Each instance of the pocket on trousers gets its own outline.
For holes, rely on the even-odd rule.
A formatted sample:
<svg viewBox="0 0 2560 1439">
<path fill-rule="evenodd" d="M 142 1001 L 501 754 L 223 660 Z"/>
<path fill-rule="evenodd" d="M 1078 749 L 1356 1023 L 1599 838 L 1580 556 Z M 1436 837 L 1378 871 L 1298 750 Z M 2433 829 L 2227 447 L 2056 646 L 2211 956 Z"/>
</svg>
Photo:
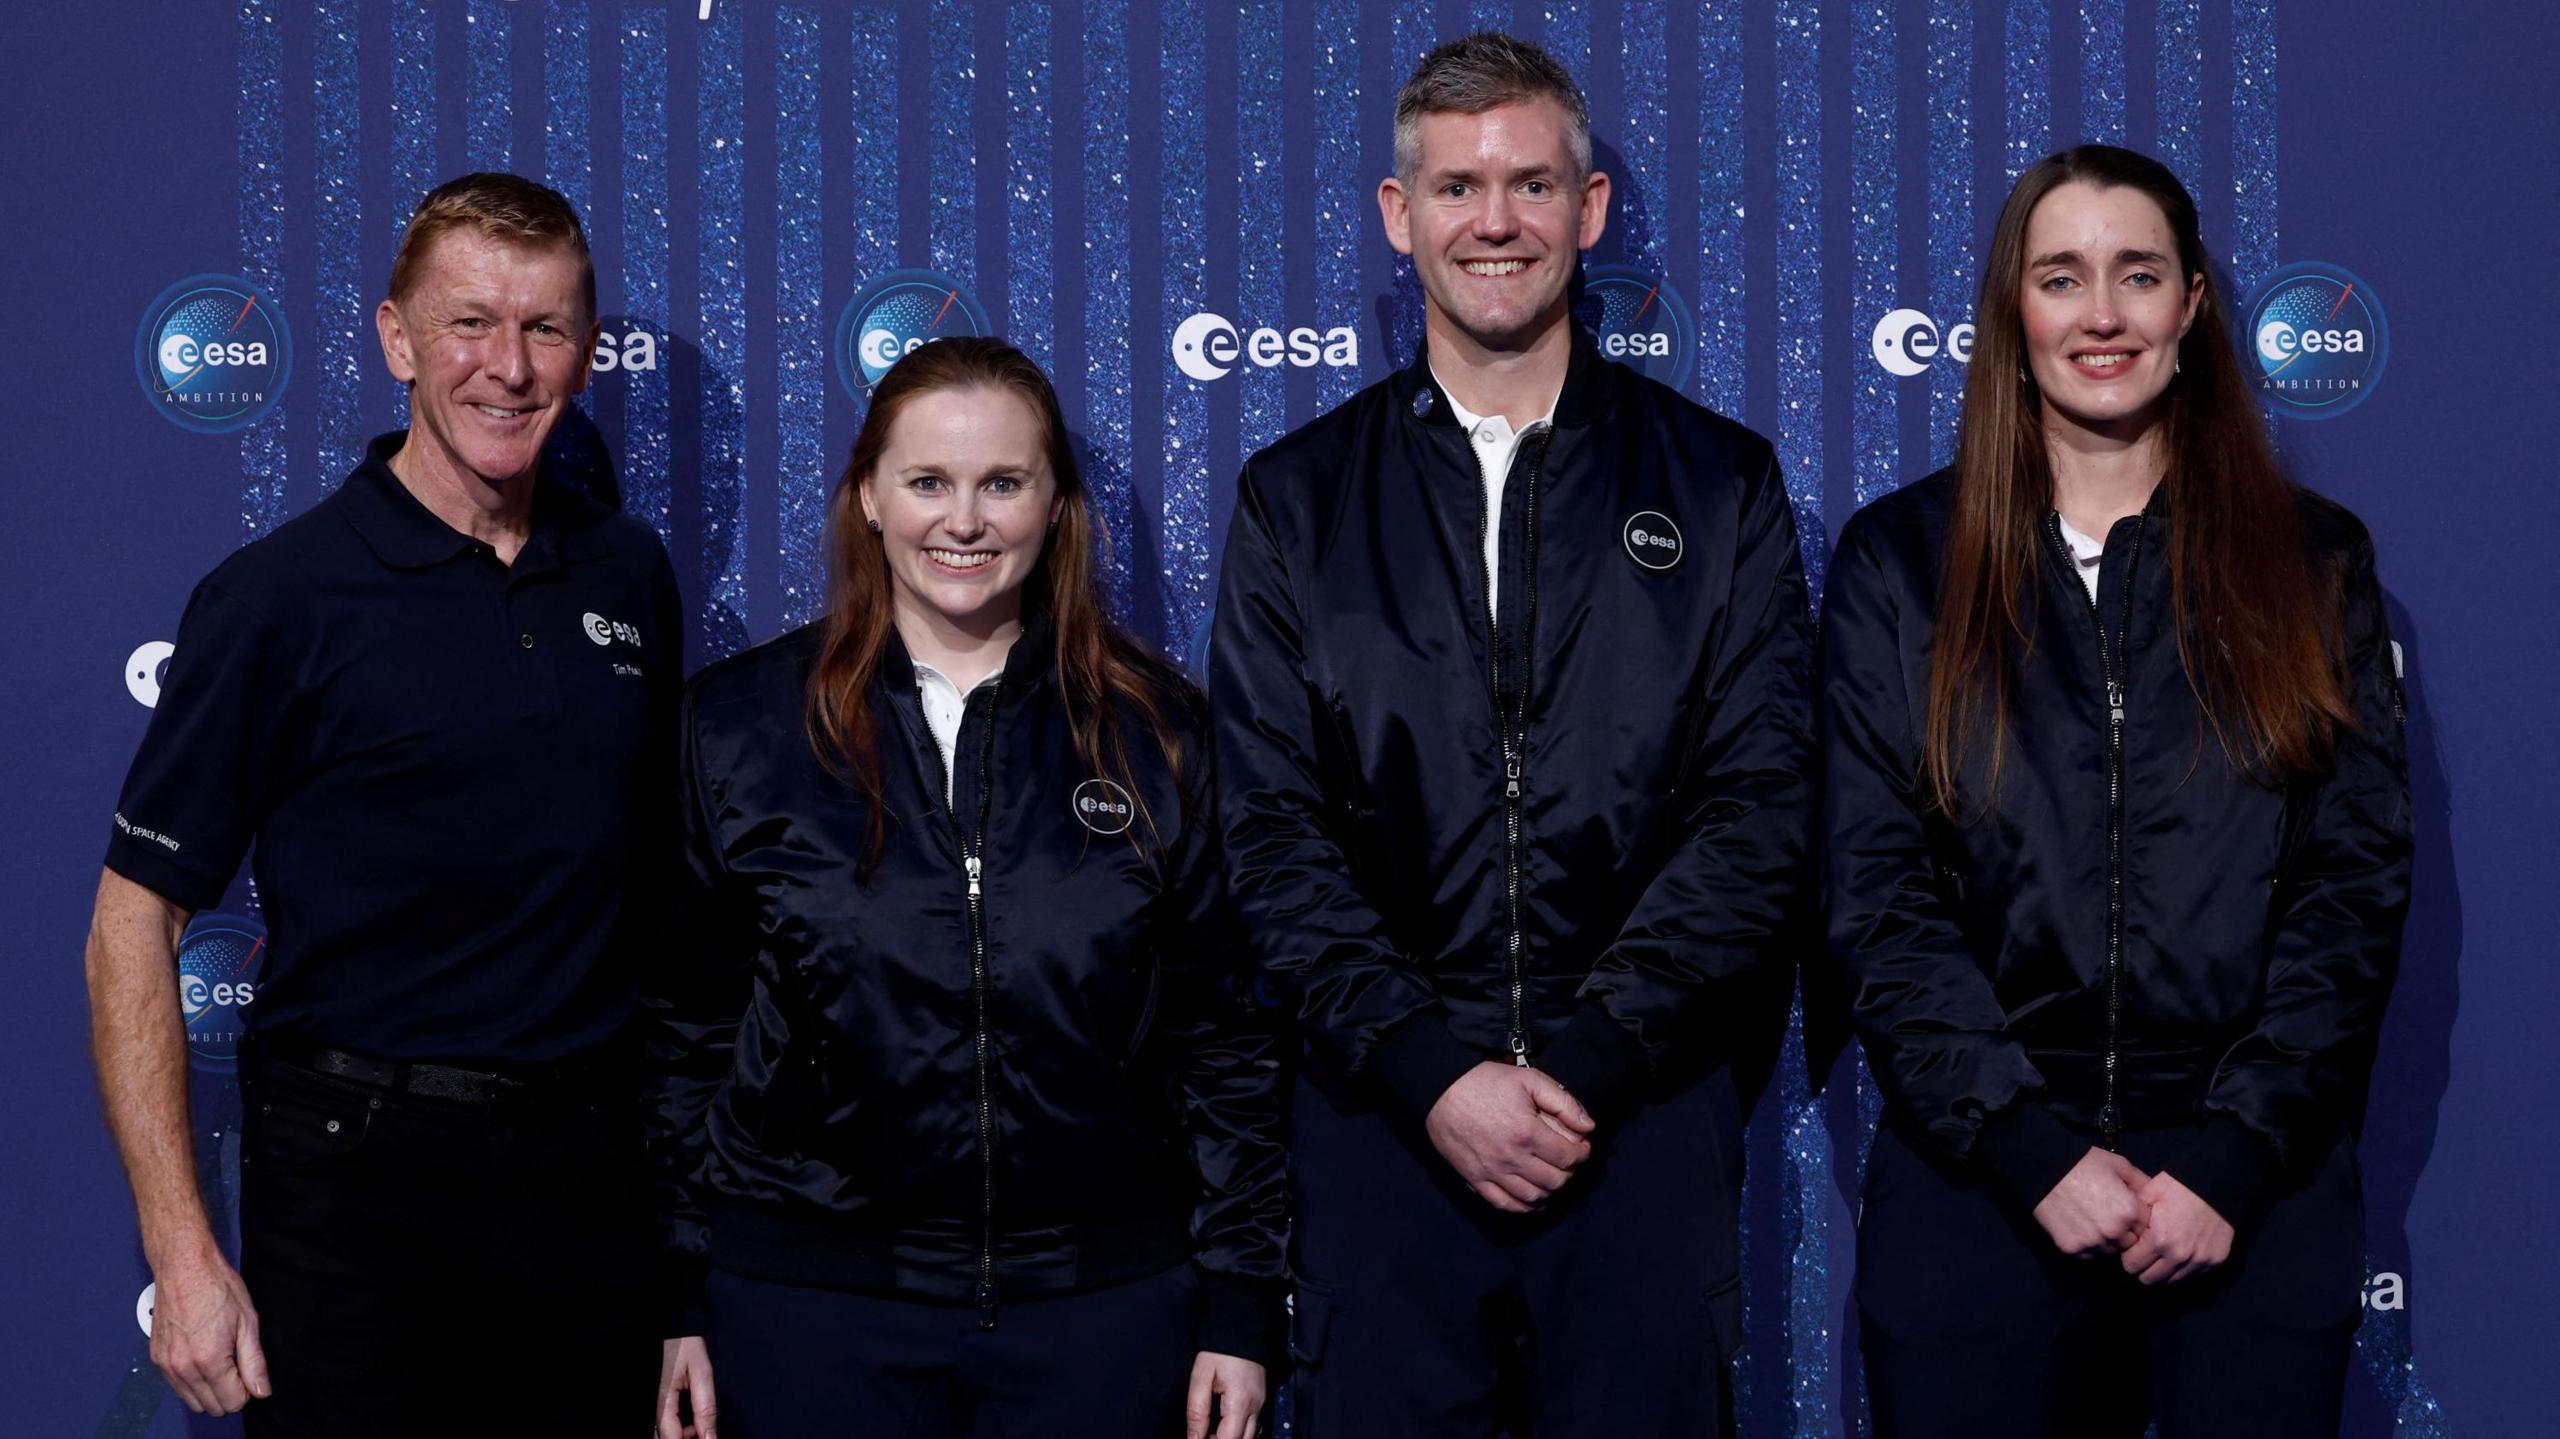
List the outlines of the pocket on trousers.
<svg viewBox="0 0 2560 1439">
<path fill-rule="evenodd" d="M 275 1168 L 325 1167 L 343 1163 L 361 1148 L 381 1103 L 378 1097 L 296 1084 L 283 1086 L 261 1083 L 251 1093 L 244 1125 L 244 1161 Z"/>
<path fill-rule="evenodd" d="M 1295 1285 L 1291 1301 L 1290 1346 L 1291 1355 L 1301 1373 L 1321 1368 L 1335 1306 L 1335 1297 L 1331 1291 L 1301 1281 Z"/>
</svg>

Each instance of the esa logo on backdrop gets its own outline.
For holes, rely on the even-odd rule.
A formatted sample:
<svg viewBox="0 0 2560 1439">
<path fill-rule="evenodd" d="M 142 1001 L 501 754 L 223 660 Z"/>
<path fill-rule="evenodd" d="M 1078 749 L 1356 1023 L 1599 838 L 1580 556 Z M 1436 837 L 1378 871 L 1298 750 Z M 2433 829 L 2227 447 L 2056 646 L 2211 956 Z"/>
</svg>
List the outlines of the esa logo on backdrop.
<svg viewBox="0 0 2560 1439">
<path fill-rule="evenodd" d="M 1871 351 L 1877 363 L 1891 375 L 1905 378 L 1924 374 L 1941 357 L 1962 365 L 1970 362 L 1976 331 L 1972 322 L 1962 322 L 1942 331 L 1932 317 L 1920 310 L 1900 307 L 1883 315 L 1870 335 Z"/>
<path fill-rule="evenodd" d="M 1627 267 L 1605 266 L 1587 269 L 1577 313 L 1606 357 L 1627 363 L 1648 377 L 1677 390 L 1685 384 L 1695 359 L 1696 343 L 1692 316 L 1683 299 L 1667 280 Z"/>
<path fill-rule="evenodd" d="M 135 700 L 146 707 L 157 707 L 166 667 L 175 650 L 174 643 L 156 640 L 141 644 L 129 655 L 124 668 L 124 676 L 128 691 Z"/>
<path fill-rule="evenodd" d="M 267 933 L 261 921 L 242 915 L 206 912 L 194 916 L 183 933 L 178 954 L 180 996 L 190 1057 L 194 1067 L 205 1072 L 227 1074 L 235 1068 L 238 1042 L 243 1028 L 243 1011 L 254 1002 L 266 951 Z"/>
<path fill-rule="evenodd" d="M 898 270 L 867 283 L 839 317 L 834 348 L 841 379 L 851 397 L 862 402 L 897 360 L 930 341 L 959 336 L 983 336 L 991 330 L 986 314 L 974 295 L 952 277 L 930 270 Z"/>
<path fill-rule="evenodd" d="M 2387 359 L 2388 330 L 2381 306 L 2369 287 L 2343 268 L 2316 262 L 2303 262 L 2279 268 L 2259 286 L 2248 308 L 2247 337 L 2257 363 L 2256 388 L 2278 413 L 2306 418 L 2330 418 L 2353 408 L 2371 391 Z"/>
<path fill-rule="evenodd" d="M 1322 331 L 1303 326 L 1283 330 L 1265 325 L 1245 332 L 1226 317 L 1212 312 L 1197 312 L 1181 322 L 1173 332 L 1170 351 L 1179 371 L 1203 385 L 1223 378 L 1245 363 L 1265 370 L 1284 366 L 1301 369 L 1322 366 L 1357 369 L 1359 363 L 1357 329 L 1339 325 Z"/>
<path fill-rule="evenodd" d="M 156 410 L 183 428 L 202 433 L 227 433 L 253 424 L 277 404 L 290 373 L 291 342 L 280 308 L 241 278 L 218 275 L 199 275 L 170 286 L 146 310 L 134 344 L 137 376 Z"/>
</svg>

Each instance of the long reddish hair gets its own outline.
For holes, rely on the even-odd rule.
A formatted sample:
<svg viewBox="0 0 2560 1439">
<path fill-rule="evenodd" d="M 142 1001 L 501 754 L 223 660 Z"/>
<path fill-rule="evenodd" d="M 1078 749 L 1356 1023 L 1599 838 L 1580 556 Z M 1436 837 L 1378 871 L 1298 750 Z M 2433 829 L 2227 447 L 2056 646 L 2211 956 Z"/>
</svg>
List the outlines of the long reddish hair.
<svg viewBox="0 0 2560 1439">
<path fill-rule="evenodd" d="M 2084 145 L 2046 157 L 2020 175 L 2000 214 L 1982 278 L 1974 353 L 1964 392 L 1927 703 L 1922 765 L 1924 789 L 1944 812 L 1955 813 L 1958 775 L 1980 729 L 1988 725 L 1990 790 L 1996 791 L 2005 739 L 2012 661 L 2031 645 L 2040 531 L 2055 498 L 2038 397 L 2026 370 L 2021 300 L 2029 218 L 2043 198 L 2069 182 L 2136 189 L 2157 203 L 2176 239 L 2181 278 L 2202 277 L 2202 300 L 2178 351 L 2179 370 L 2159 401 L 2171 525 L 2168 552 L 2175 638 L 2190 686 L 2229 763 L 2284 779 L 2322 770 L 2335 734 L 2356 723 L 2346 695 L 2337 575 L 2321 572 L 2310 547 L 2299 490 L 2279 468 L 2227 328 L 2228 318 L 2200 235 L 2195 203 L 2171 170 L 2143 154 L 2112 146 Z"/>
<path fill-rule="evenodd" d="M 868 694 L 893 630 L 892 582 L 881 537 L 866 524 L 859 497 L 863 481 L 875 472 L 899 416 L 917 397 L 933 392 L 973 389 L 1020 398 L 1039 417 L 1047 459 L 1058 486 L 1059 516 L 1025 584 L 1025 610 L 1043 609 L 1054 634 L 1057 679 L 1069 713 L 1078 759 L 1087 769 L 1117 781 L 1131 797 L 1150 836 L 1155 822 L 1132 775 L 1119 716 L 1124 703 L 1137 712 L 1181 789 L 1187 760 L 1164 703 L 1187 692 L 1175 671 L 1114 622 L 1104 609 L 1094 572 L 1107 540 L 1079 474 L 1054 388 L 1036 364 L 1000 338 L 959 337 L 927 343 L 902 358 L 881 378 L 829 505 L 830 597 L 821 650 L 809 684 L 805 724 L 815 753 L 864 797 L 869 817 L 860 874 L 867 878 L 885 841 L 886 821 L 878 738 Z"/>
</svg>

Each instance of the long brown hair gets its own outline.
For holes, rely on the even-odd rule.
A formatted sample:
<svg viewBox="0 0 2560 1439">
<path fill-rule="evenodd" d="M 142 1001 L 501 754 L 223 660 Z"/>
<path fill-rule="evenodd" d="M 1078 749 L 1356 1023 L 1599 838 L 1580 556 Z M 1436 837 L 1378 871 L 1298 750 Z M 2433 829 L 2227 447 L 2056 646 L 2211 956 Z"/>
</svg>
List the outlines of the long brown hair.
<svg viewBox="0 0 2560 1439">
<path fill-rule="evenodd" d="M 2228 761 L 2239 769 L 2295 778 L 2324 768 L 2334 734 L 2355 723 L 2345 690 L 2334 577 L 2319 572 L 2310 549 L 2298 489 L 2279 468 L 2240 364 L 2190 195 L 2172 172 L 2148 156 L 2113 146 L 2084 145 L 2043 158 L 2020 175 L 2000 215 L 1982 277 L 1975 345 L 1963 399 L 1926 713 L 1922 786 L 1942 811 L 1953 815 L 1965 754 L 1988 716 L 1990 793 L 1996 790 L 2005 741 L 2011 664 L 2029 646 L 2040 529 L 2055 501 L 2039 399 L 2026 371 L 2021 300 L 2029 218 L 2046 195 L 2068 183 L 2134 188 L 2156 202 L 2176 238 L 2181 283 L 2202 276 L 2202 300 L 2178 351 L 2179 369 L 2159 401 L 2166 472 L 2173 627 L 2188 681 Z"/>
<path fill-rule="evenodd" d="M 1001 338 L 957 337 L 925 344 L 902 358 L 881 378 L 829 505 L 830 598 L 821 650 L 807 691 L 806 728 L 815 753 L 864 797 L 869 821 L 858 875 L 867 879 L 885 842 L 886 820 L 878 739 L 868 694 L 893 629 L 892 582 L 881 538 L 867 526 L 861 507 L 860 486 L 875 471 L 899 416 L 919 395 L 948 390 L 978 389 L 1018 397 L 1030 406 L 1042 426 L 1044 451 L 1058 486 L 1059 516 L 1025 584 L 1025 611 L 1043 610 L 1054 635 L 1057 679 L 1065 700 L 1078 758 L 1086 768 L 1117 782 L 1130 796 L 1150 837 L 1155 824 L 1131 770 L 1118 716 L 1124 702 L 1142 717 L 1181 791 L 1187 758 L 1164 706 L 1187 693 L 1177 674 L 1107 616 L 1094 574 L 1107 540 L 1080 476 L 1054 388 L 1037 365 Z"/>
</svg>

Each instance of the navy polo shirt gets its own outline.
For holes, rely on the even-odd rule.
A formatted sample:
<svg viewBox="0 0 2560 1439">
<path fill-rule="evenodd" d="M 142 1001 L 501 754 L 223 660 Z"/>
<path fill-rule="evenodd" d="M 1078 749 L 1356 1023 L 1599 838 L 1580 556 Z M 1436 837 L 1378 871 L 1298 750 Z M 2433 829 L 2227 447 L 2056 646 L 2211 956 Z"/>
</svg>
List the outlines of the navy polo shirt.
<svg viewBox="0 0 2560 1439">
<path fill-rule="evenodd" d="M 189 912 L 217 904 L 247 851 L 270 940 L 265 972 L 243 1020 L 252 1036 L 391 1059 L 508 1065 L 574 1058 L 607 1043 L 630 1019 L 644 947 L 660 940 L 672 842 L 673 716 L 682 678 L 682 610 L 665 550 L 647 526 L 549 482 L 538 483 L 532 533 L 511 567 L 431 514 L 388 469 L 406 432 L 380 436 L 335 495 L 227 559 L 192 594 L 157 705 L 120 797 L 105 863 Z"/>
</svg>

